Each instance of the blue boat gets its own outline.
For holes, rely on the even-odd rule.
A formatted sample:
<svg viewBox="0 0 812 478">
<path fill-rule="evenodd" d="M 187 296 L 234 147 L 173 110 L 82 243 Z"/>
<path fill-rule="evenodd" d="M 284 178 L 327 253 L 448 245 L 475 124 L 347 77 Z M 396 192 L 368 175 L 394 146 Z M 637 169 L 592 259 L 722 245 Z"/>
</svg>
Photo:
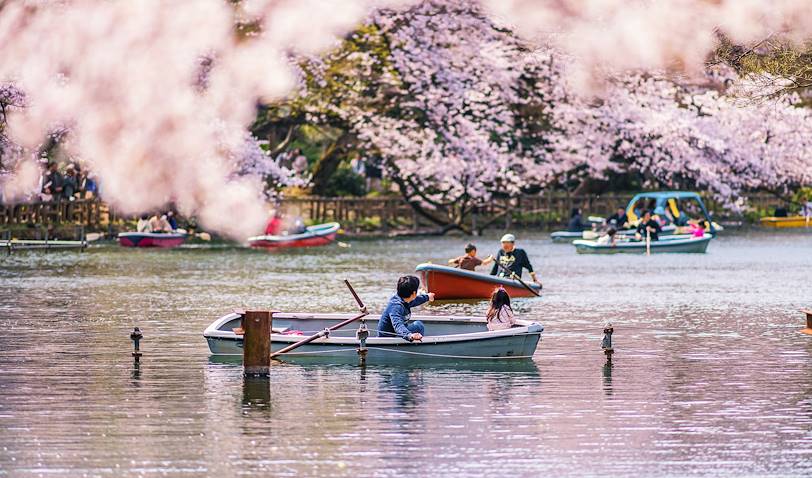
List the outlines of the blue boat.
<svg viewBox="0 0 812 478">
<path fill-rule="evenodd" d="M 676 235 L 661 237 L 658 241 L 650 241 L 650 253 L 704 253 L 713 237 L 711 234 L 704 234 L 703 237 L 695 237 L 688 235 Z M 584 240 L 574 240 L 573 244 L 577 252 L 583 254 L 604 254 L 631 253 L 644 254 L 648 251 L 646 241 L 618 241 L 614 244 L 600 244 L 596 241 Z"/>
<path fill-rule="evenodd" d="M 707 222 L 709 226 L 709 232 L 713 237 L 718 232 L 722 231 L 723 227 L 713 221 L 702 199 L 699 194 L 695 192 L 679 191 L 661 191 L 659 192 L 645 192 L 636 194 L 629 202 L 626 208 L 626 213 L 630 222 L 634 222 L 638 220 L 638 215 L 642 209 L 647 209 L 657 214 L 658 211 L 669 211 L 674 218 L 676 223 L 680 225 L 687 225 L 687 218 L 682 217 L 686 214 L 684 206 L 685 203 L 695 202 L 699 209 L 703 217 Z M 635 208 L 640 201 L 648 202 L 641 208 Z M 681 233 L 678 229 L 676 234 Z"/>
</svg>

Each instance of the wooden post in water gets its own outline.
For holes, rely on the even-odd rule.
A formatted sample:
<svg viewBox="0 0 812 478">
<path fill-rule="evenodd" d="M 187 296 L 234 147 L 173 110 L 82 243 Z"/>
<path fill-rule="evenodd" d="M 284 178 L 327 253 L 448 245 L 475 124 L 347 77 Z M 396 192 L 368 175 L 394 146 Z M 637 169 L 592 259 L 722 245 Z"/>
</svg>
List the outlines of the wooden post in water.
<svg viewBox="0 0 812 478">
<path fill-rule="evenodd" d="M 246 311 L 243 318 L 243 327 L 244 332 L 243 349 L 243 353 L 244 375 L 249 377 L 268 376 L 270 364 L 272 314 L 268 311 Z"/>
<path fill-rule="evenodd" d="M 812 310 L 810 309 L 806 309 L 801 311 L 806 314 L 806 328 L 801 330 L 800 332 L 804 334 L 811 335 L 812 335 Z"/>
</svg>

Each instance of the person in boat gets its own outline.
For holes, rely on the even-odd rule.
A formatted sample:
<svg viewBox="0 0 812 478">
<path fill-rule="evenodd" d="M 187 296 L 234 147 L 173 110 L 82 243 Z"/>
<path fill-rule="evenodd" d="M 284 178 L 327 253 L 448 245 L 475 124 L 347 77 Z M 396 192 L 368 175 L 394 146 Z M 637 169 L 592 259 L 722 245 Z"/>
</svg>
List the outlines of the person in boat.
<svg viewBox="0 0 812 478">
<path fill-rule="evenodd" d="M 689 232 L 692 237 L 700 237 L 698 238 L 704 237 L 705 231 L 705 221 L 702 219 L 694 221 L 689 222 Z"/>
<path fill-rule="evenodd" d="M 610 227 L 605 234 L 599 237 L 596 242 L 599 244 L 615 246 L 616 242 L 616 229 Z"/>
<path fill-rule="evenodd" d="M 491 298 L 490 307 L 486 315 L 487 323 L 487 327 L 489 331 L 509 329 L 516 323 L 514 313 L 511 307 L 509 293 L 502 287 L 498 287 L 493 292 Z"/>
<path fill-rule="evenodd" d="M 475 271 L 475 268 L 480 265 L 487 265 L 495 259 L 490 255 L 484 259 L 481 259 L 476 256 L 477 252 L 477 248 L 474 244 L 470 243 L 465 246 L 465 255 L 449 260 L 449 264 L 464 270 Z"/>
<path fill-rule="evenodd" d="M 606 225 L 617 230 L 618 229 L 623 229 L 628 228 L 628 217 L 624 208 L 618 207 L 615 213 L 607 218 Z"/>
<path fill-rule="evenodd" d="M 489 275 L 510 278 L 514 273 L 516 277 L 521 278 L 523 270 L 527 269 L 533 281 L 540 285 L 540 283 L 534 271 L 527 254 L 523 249 L 515 247 L 515 236 L 511 234 L 505 234 L 501 239 L 501 248 L 498 252 L 495 258 L 495 262 Z M 503 269 L 508 269 L 510 273 L 507 272 Z"/>
<path fill-rule="evenodd" d="M 139 218 L 136 229 L 138 233 L 152 233 L 152 228 L 151 223 L 148 214 L 144 214 Z"/>
<path fill-rule="evenodd" d="M 399 336 L 408 341 L 421 341 L 425 333 L 424 324 L 420 321 L 410 321 L 412 308 L 434 300 L 434 294 L 432 293 L 418 295 L 419 279 L 414 276 L 403 276 L 398 280 L 396 293 L 390 299 L 378 322 L 378 333 L 379 337 Z"/>
<path fill-rule="evenodd" d="M 658 221 L 653 219 L 650 211 L 644 210 L 639 224 L 638 224 L 635 236 L 638 240 L 645 240 L 648 234 L 653 242 L 659 240 L 659 234 L 662 229 Z"/>
<path fill-rule="evenodd" d="M 166 215 L 162 215 L 159 217 L 157 213 L 149 219 L 151 228 L 151 232 L 162 233 L 167 232 L 171 232 L 172 230 L 171 226 L 168 221 Z"/>
<path fill-rule="evenodd" d="M 265 235 L 279 235 L 282 231 L 282 218 L 281 211 L 278 210 L 274 212 L 272 217 L 267 224 L 265 230 Z"/>
<path fill-rule="evenodd" d="M 170 210 L 168 210 L 165 215 L 168 224 L 171 230 L 174 231 L 178 229 L 178 225 L 177 220 L 175 216 L 174 211 Z"/>
<path fill-rule="evenodd" d="M 582 232 L 588 227 L 583 224 L 582 219 L 582 213 L 580 208 L 572 208 L 571 213 L 567 228 L 567 232 Z"/>
</svg>

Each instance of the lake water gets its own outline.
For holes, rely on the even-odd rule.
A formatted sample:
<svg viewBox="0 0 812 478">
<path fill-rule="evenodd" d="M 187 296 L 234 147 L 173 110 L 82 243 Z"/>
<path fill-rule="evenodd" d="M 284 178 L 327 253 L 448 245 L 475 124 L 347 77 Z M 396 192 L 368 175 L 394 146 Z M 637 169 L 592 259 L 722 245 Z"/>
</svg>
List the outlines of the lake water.
<svg viewBox="0 0 812 478">
<path fill-rule="evenodd" d="M 725 232 L 700 255 L 610 256 L 576 255 L 571 245 L 553 245 L 543 233 L 519 232 L 519 246 L 527 249 L 545 284 L 544 298 L 514 300 L 520 315 L 545 324 L 543 339 L 533 360 L 501 365 L 367 367 L 274 365 L 269 381 L 243 379 L 241 365 L 211 358 L 201 332 L 217 317 L 236 308 L 354 312 L 357 307 L 340 280 L 348 277 L 372 310 L 380 311 L 398 278 L 426 259 L 438 262 L 461 253 L 464 238 L 350 241 L 352 247 L 270 253 L 225 247 L 166 250 L 128 250 L 106 245 L 85 252 L 20 253 L 0 258 L 0 476 L 519 476 L 812 476 L 812 337 L 799 334 L 805 319 L 798 309 L 812 306 L 812 232 Z M 425 306 L 427 313 L 485 314 L 486 303 Z M 616 354 L 610 367 L 599 349 L 604 322 L 613 322 Z M 134 367 L 129 333 L 135 325 L 144 332 L 142 363 Z M 477 239 L 482 256 L 496 251 L 497 235 Z"/>
</svg>

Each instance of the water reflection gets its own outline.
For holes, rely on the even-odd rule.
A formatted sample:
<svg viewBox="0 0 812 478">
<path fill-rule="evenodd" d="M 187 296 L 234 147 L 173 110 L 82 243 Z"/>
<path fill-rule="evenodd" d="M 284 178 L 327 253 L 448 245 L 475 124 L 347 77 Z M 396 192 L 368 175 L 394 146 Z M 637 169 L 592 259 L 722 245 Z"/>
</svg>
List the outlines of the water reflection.
<svg viewBox="0 0 812 478">
<path fill-rule="evenodd" d="M 534 360 L 491 364 L 426 364 L 389 367 L 274 364 L 269 380 L 245 381 L 240 358 L 210 357 L 201 333 L 212 320 L 236 307 L 313 311 L 355 312 L 355 304 L 339 280 L 348 276 L 373 313 L 385 304 L 399 275 L 411 272 L 416 263 L 458 255 L 459 238 L 441 238 L 355 242 L 352 248 L 268 254 L 236 249 L 155 251 L 93 250 L 83 254 L 15 255 L 0 261 L 0 476 L 56 475 L 313 476 L 405 475 L 428 476 L 629 476 L 744 475 L 811 476 L 812 443 L 812 340 L 797 333 L 804 320 L 798 311 L 812 295 L 812 234 L 758 234 L 721 236 L 706 255 L 657 257 L 591 257 L 575 255 L 570 246 L 550 245 L 546 236 L 522 233 L 519 238 L 546 279 L 543 299 L 516 300 L 517 313 L 545 325 L 545 337 Z M 605 320 L 613 321 L 616 354 L 611 365 L 599 349 L 600 333 Z M 485 314 L 486 301 L 425 308 L 430 313 Z M 135 325 L 145 332 L 142 364 L 133 365 L 129 335 Z M 477 240 L 484 253 L 499 239 L 495 236 Z"/>
</svg>

